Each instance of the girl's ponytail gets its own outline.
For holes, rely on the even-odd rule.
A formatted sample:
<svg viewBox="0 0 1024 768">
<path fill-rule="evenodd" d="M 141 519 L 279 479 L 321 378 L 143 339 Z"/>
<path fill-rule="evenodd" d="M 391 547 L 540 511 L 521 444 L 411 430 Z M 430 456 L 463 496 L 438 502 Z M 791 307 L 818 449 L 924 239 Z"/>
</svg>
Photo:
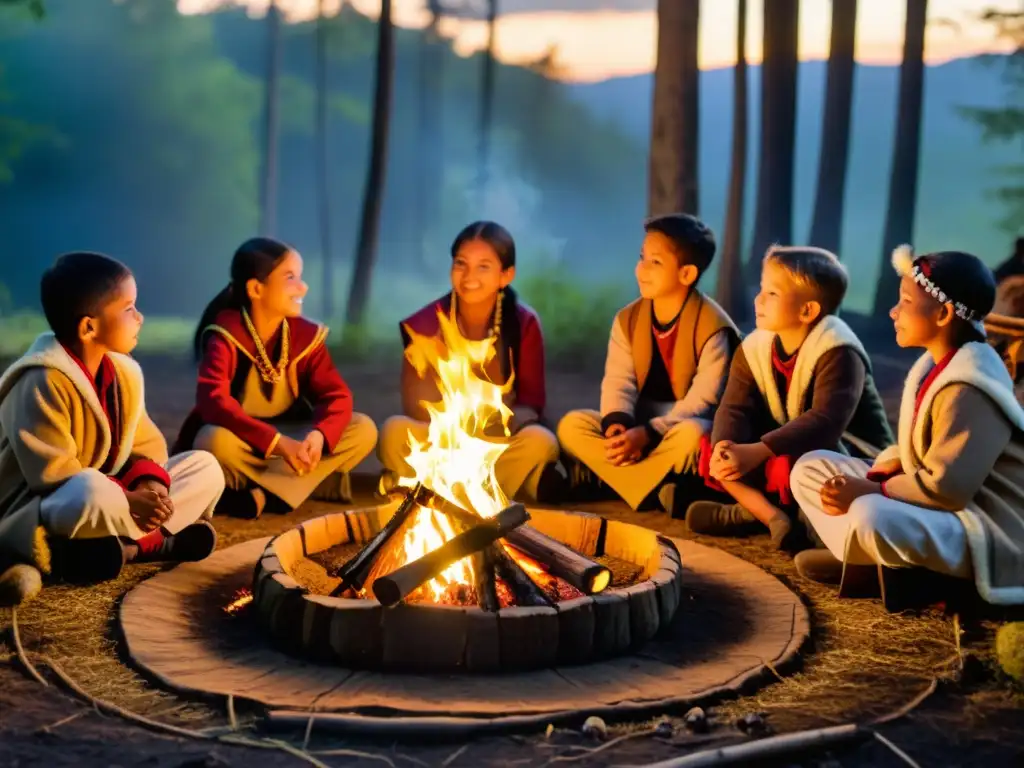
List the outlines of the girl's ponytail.
<svg viewBox="0 0 1024 768">
<path fill-rule="evenodd" d="M 202 358 L 203 350 L 203 339 L 207 328 L 214 323 L 217 316 L 224 310 L 240 307 L 234 295 L 233 285 L 229 283 L 226 287 L 213 298 L 204 310 L 195 331 L 193 345 L 194 356 L 197 362 Z"/>
<path fill-rule="evenodd" d="M 505 357 L 502 363 L 503 370 L 507 364 L 509 351 L 511 351 L 512 359 L 512 371 L 518 371 L 519 366 L 521 339 L 521 329 L 518 314 L 518 299 L 517 294 L 511 286 L 507 286 L 502 290 L 501 313 L 501 326 L 499 330 L 499 336 L 502 346 L 505 351 Z M 506 378 L 510 372 L 502 370 Z"/>
</svg>

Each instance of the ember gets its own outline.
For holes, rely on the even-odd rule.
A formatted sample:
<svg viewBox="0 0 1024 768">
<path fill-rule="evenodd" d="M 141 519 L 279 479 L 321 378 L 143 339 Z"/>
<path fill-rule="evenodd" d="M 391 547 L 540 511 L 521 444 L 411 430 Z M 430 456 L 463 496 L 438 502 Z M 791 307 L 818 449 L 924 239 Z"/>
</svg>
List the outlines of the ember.
<svg viewBox="0 0 1024 768">
<path fill-rule="evenodd" d="M 253 596 L 250 590 L 246 588 L 242 588 L 235 592 L 231 602 L 226 605 L 223 610 L 227 614 L 231 616 L 238 616 L 253 602 Z"/>
</svg>

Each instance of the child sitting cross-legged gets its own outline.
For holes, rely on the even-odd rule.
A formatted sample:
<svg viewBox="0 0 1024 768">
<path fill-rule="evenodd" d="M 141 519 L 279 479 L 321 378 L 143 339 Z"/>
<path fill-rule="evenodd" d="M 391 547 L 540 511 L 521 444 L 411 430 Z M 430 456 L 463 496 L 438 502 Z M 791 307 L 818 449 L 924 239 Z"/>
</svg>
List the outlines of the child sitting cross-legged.
<svg viewBox="0 0 1024 768">
<path fill-rule="evenodd" d="M 780 549 L 798 541 L 788 511 L 792 504 L 788 477 L 793 462 L 807 452 L 821 448 L 839 449 L 845 431 L 873 446 L 884 447 L 892 443 L 892 435 L 871 372 L 869 358 L 855 333 L 835 315 L 845 295 L 848 281 L 845 268 L 832 253 L 819 248 L 772 247 L 764 258 L 760 291 L 755 300 L 756 330 L 745 339 L 732 362 L 726 389 L 715 417 L 711 438 L 702 445 L 701 472 L 709 486 L 728 492 L 735 503 L 693 502 L 687 512 L 688 527 L 694 532 L 711 535 L 734 535 L 760 523 L 768 528 L 774 545 Z"/>
<path fill-rule="evenodd" d="M 673 512 L 678 481 L 696 477 L 701 437 L 708 431 L 724 387 L 729 364 L 739 334 L 726 312 L 697 288 L 698 280 L 711 264 L 716 248 L 713 233 L 702 221 L 688 214 L 670 214 L 647 220 L 640 258 L 634 269 L 641 296 L 618 312 L 612 325 L 598 411 L 580 410 L 567 413 L 558 426 L 558 437 L 565 451 L 610 487 L 634 509 Z"/>
<path fill-rule="evenodd" d="M 328 328 L 301 316 L 308 287 L 302 278 L 303 261 L 297 250 L 272 238 L 258 237 L 245 241 L 234 253 L 230 266 L 231 282 L 207 306 L 195 332 L 194 346 L 199 365 L 195 407 L 181 427 L 176 445 L 183 449 L 195 447 L 210 451 L 220 463 L 228 486 L 218 510 L 232 516 L 251 519 L 268 512 L 289 513 L 312 496 L 330 502 L 350 496 L 346 474 L 368 455 L 376 443 L 377 429 L 371 418 L 354 411 L 351 391 L 334 364 L 326 343 Z"/>
<path fill-rule="evenodd" d="M 126 265 L 100 254 L 80 252 L 62 255 L 41 279 L 41 303 L 52 332 L 41 334 L 25 355 L 11 365 L 0 381 L 0 602 L 16 604 L 26 598 L 24 574 L 41 571 L 72 582 L 95 582 L 116 577 L 125 562 L 201 560 L 215 549 L 216 535 L 208 520 L 224 489 L 224 478 L 212 454 L 192 451 L 168 457 L 166 442 L 146 411 L 142 370 L 129 354 L 136 346 L 143 319 L 136 306 L 136 281 Z"/>
<path fill-rule="evenodd" d="M 872 464 L 824 450 L 805 455 L 793 469 L 793 493 L 808 522 L 825 548 L 800 552 L 794 562 L 803 577 L 826 583 L 842 583 L 845 594 L 879 588 L 889 610 L 940 601 L 972 579 L 982 599 L 995 604 L 1024 604 L 1024 446 L 1021 439 L 1024 411 L 1014 397 L 1012 380 L 997 353 L 985 341 L 983 319 L 993 306 L 996 288 L 992 272 L 976 256 L 960 252 L 939 252 L 913 258 L 908 247 L 895 253 L 893 262 L 901 276 L 899 299 L 891 313 L 898 345 L 925 350 L 907 376 L 901 403 L 897 444 L 880 453 Z"/>
</svg>

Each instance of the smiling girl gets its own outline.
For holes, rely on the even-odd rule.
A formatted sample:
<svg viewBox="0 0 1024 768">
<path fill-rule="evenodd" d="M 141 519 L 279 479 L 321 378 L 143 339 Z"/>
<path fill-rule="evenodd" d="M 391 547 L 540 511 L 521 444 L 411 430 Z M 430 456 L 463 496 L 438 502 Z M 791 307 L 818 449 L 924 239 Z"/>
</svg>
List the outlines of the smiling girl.
<svg viewBox="0 0 1024 768">
<path fill-rule="evenodd" d="M 508 447 L 499 458 L 494 471 L 505 495 L 529 501 L 556 499 L 561 491 L 562 476 L 554 466 L 559 457 L 558 441 L 543 420 L 546 397 L 543 338 L 539 319 L 530 307 L 519 301 L 511 285 L 515 275 L 516 246 L 510 233 L 496 222 L 478 221 L 461 230 L 451 246 L 451 292 L 414 313 L 400 324 L 403 344 L 407 349 L 411 341 L 410 330 L 419 336 L 440 338 L 439 312 L 455 319 L 459 332 L 468 340 L 495 339 L 496 352 L 484 372 L 489 380 L 502 385 L 514 374 L 512 390 L 505 398 L 513 413 Z M 406 358 L 401 373 L 402 415 L 390 417 L 382 426 L 378 454 L 386 473 L 403 476 L 415 474 L 406 461 L 411 436 L 422 442 L 427 438 L 427 417 L 423 402 L 438 402 L 441 398 L 433 378 L 421 378 Z"/>
<path fill-rule="evenodd" d="M 1011 379 L 997 353 L 986 342 L 982 318 L 992 310 L 996 291 L 993 273 L 975 256 L 959 252 L 940 252 L 913 258 L 908 247 L 894 253 L 894 265 L 901 276 L 899 301 L 890 313 L 899 345 L 926 351 L 908 373 L 901 404 L 897 445 L 880 453 L 872 464 L 823 450 L 806 455 L 793 469 L 793 494 L 825 548 L 797 554 L 796 565 L 803 577 L 826 583 L 843 583 L 843 593 L 879 588 L 890 611 L 947 597 L 952 589 L 972 578 L 985 601 L 1001 604 L 1024 604 L 1024 447 L 1020 443 L 1024 412 L 1015 399 Z"/>
<path fill-rule="evenodd" d="M 333 363 L 325 343 L 329 329 L 300 316 L 308 287 L 302 280 L 303 260 L 296 250 L 271 238 L 248 239 L 233 255 L 230 284 L 206 307 L 195 334 L 195 351 L 199 364 L 196 406 L 183 426 L 176 445 L 201 448 L 214 454 L 223 468 L 228 487 L 219 509 L 234 516 L 256 518 L 265 510 L 284 513 L 302 504 L 314 491 L 326 498 L 344 496 L 342 478 L 372 451 L 378 431 L 370 418 L 352 411 L 352 394 Z"/>
</svg>

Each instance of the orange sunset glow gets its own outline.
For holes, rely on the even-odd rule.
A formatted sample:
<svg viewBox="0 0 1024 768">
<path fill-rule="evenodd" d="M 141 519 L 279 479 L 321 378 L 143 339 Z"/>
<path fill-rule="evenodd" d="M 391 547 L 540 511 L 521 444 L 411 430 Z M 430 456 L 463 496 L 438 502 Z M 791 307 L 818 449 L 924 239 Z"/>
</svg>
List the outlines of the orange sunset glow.
<svg viewBox="0 0 1024 768">
<path fill-rule="evenodd" d="M 516 64 L 537 60 L 553 47 L 562 80 L 584 82 L 649 72 L 654 66 L 656 30 L 655 0 L 649 0 L 647 10 L 616 10 L 614 0 L 576 1 L 570 5 L 590 10 L 528 10 L 546 5 L 558 7 L 558 0 L 547 4 L 523 0 L 510 0 L 500 3 L 496 34 L 496 56 L 503 62 Z M 929 5 L 930 26 L 926 43 L 926 60 L 931 64 L 984 52 L 1010 50 L 1011 44 L 996 39 L 990 26 L 976 20 L 979 13 L 988 8 L 1016 9 L 1018 3 L 992 0 L 934 0 Z M 861 0 L 858 23 L 857 59 L 865 64 L 892 64 L 900 61 L 905 7 L 895 0 Z M 709 69 L 732 65 L 735 54 L 735 4 L 721 0 L 703 0 L 701 12 L 701 67 Z M 827 0 L 805 0 L 801 4 L 800 35 L 801 59 L 827 58 L 831 2 Z M 444 18 L 441 29 L 461 55 L 470 55 L 486 46 L 487 26 L 483 20 Z M 424 27 L 428 17 L 425 0 L 393 0 L 395 24 L 409 28 Z M 183 13 L 200 13 L 222 5 L 246 6 L 254 16 L 265 13 L 269 0 L 178 0 Z M 276 0 L 288 20 L 307 20 L 315 16 L 318 0 Z M 748 51 L 751 62 L 760 60 L 761 3 L 750 3 Z M 380 0 L 349 0 L 349 5 L 371 18 L 379 14 Z M 325 4 L 328 13 L 336 13 L 342 0 L 329 0 Z M 642 2 L 620 3 L 636 9 Z"/>
</svg>

